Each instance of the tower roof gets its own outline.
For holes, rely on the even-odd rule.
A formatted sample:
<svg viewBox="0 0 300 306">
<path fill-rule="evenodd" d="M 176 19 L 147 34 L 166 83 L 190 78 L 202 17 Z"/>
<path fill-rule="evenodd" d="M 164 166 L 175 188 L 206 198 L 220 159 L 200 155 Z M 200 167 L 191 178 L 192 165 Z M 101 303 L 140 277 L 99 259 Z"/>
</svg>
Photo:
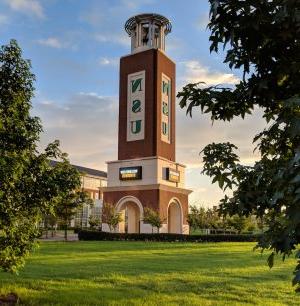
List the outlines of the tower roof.
<svg viewBox="0 0 300 306">
<path fill-rule="evenodd" d="M 136 15 L 128 19 L 125 24 L 125 29 L 127 33 L 131 36 L 132 32 L 133 29 L 136 24 L 141 22 L 145 20 L 146 21 L 151 20 L 156 21 L 162 25 L 165 26 L 165 34 L 167 34 L 171 32 L 172 26 L 170 20 L 163 16 L 158 14 L 152 13 L 146 13 L 142 14 Z"/>
</svg>

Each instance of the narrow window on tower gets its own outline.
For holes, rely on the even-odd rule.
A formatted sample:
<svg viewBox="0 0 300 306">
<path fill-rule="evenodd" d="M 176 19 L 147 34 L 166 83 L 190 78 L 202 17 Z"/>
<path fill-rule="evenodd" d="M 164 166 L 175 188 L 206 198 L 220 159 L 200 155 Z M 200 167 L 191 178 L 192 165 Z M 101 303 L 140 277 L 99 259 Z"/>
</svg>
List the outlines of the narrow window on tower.
<svg viewBox="0 0 300 306">
<path fill-rule="evenodd" d="M 149 43 L 149 25 L 148 23 L 144 23 L 143 25 L 142 23 L 142 44 L 144 45 L 148 45 Z"/>
</svg>

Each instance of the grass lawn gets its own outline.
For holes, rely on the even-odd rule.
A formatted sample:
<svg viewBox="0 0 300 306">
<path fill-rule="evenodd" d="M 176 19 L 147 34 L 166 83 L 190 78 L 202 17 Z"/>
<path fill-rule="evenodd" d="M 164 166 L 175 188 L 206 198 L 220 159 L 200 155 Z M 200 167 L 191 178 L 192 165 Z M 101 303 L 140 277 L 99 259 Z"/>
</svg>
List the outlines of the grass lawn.
<svg viewBox="0 0 300 306">
<path fill-rule="evenodd" d="M 254 305 L 300 305 L 300 294 L 296 294 L 291 286 L 292 271 L 297 263 L 292 257 L 283 264 L 279 258 L 274 268 L 270 270 L 266 265 L 266 255 L 261 256 L 259 252 L 252 252 L 253 243 L 209 243 L 205 244 L 187 243 L 121 242 L 43 242 L 30 258 L 25 267 L 18 276 L 0 272 L 0 293 L 16 292 L 25 305 L 239 305 L 243 304 Z"/>
</svg>

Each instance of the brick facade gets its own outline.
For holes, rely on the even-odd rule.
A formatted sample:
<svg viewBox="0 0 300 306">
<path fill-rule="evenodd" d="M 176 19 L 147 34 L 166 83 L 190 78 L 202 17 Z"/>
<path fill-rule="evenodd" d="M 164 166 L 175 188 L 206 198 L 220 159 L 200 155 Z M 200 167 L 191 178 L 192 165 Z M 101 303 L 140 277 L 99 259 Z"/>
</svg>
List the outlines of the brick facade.
<svg viewBox="0 0 300 306">
<path fill-rule="evenodd" d="M 161 156 L 171 161 L 175 161 L 175 75 L 175 64 L 163 53 L 156 49 L 151 49 L 146 51 L 124 57 L 120 59 L 120 86 L 119 109 L 119 121 L 118 160 L 123 160 L 153 156 Z M 145 78 L 145 139 L 141 140 L 127 142 L 127 89 L 128 75 L 144 69 L 146 73 Z M 162 73 L 166 74 L 171 80 L 172 85 L 171 90 L 171 144 L 161 141 L 161 135 L 160 125 L 161 119 L 161 89 Z"/>
<path fill-rule="evenodd" d="M 116 191 L 116 190 L 110 192 L 108 187 L 104 194 L 104 203 L 110 203 L 117 204 L 123 197 L 130 196 L 137 198 L 142 204 L 143 208 L 148 207 L 160 212 L 161 219 L 167 219 L 168 213 L 168 205 L 173 198 L 178 199 L 180 203 L 182 208 L 183 218 L 183 224 L 187 224 L 188 204 L 188 194 L 180 192 L 165 190 L 160 188 L 147 190 L 147 189 L 136 190 L 132 189 Z"/>
</svg>

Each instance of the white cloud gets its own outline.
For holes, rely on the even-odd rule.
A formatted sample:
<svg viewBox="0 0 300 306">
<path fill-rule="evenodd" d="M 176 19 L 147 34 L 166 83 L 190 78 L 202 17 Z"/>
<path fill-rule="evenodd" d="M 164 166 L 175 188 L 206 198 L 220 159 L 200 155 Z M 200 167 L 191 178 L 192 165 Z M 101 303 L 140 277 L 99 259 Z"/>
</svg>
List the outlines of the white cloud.
<svg viewBox="0 0 300 306">
<path fill-rule="evenodd" d="M 258 152 L 253 152 L 255 146 L 252 142 L 253 137 L 266 126 L 265 120 L 262 117 L 262 110 L 255 110 L 252 115 L 248 115 L 244 120 L 241 118 L 236 118 L 231 122 L 215 121 L 212 126 L 209 114 L 201 114 L 200 109 L 196 107 L 193 111 L 193 117 L 186 116 L 186 109 L 177 109 L 176 123 L 177 123 L 176 133 L 177 139 L 177 153 L 178 161 L 186 164 L 190 170 L 202 167 L 202 156 L 199 155 L 200 151 L 208 144 L 214 142 L 216 143 L 229 141 L 237 145 L 239 149 L 237 152 L 241 159 L 241 163 L 246 164 L 252 164 L 260 157 Z"/>
<path fill-rule="evenodd" d="M 39 18 L 43 18 L 45 17 L 44 13 L 43 8 L 39 1 L 35 0 L 6 0 L 6 2 L 10 7 L 12 10 L 24 13 L 31 15 L 34 15 Z"/>
<path fill-rule="evenodd" d="M 43 126 L 45 132 L 42 134 L 40 146 L 42 149 L 47 144 L 55 139 L 60 139 L 62 149 L 70 155 L 70 159 L 72 163 L 103 170 L 106 170 L 105 160 L 117 159 L 118 104 L 118 99 L 114 97 L 100 96 L 96 93 L 85 93 L 81 92 L 71 97 L 63 104 L 47 99 L 40 99 L 34 103 L 33 112 L 41 118 Z"/>
<path fill-rule="evenodd" d="M 107 66 L 118 66 L 119 62 L 119 59 L 117 58 L 111 58 L 105 57 L 101 57 L 98 62 L 100 65 Z"/>
<path fill-rule="evenodd" d="M 197 28 L 201 30 L 206 30 L 206 28 L 209 22 L 209 12 L 208 12 L 201 14 L 198 20 L 197 21 Z"/>
<path fill-rule="evenodd" d="M 94 37 L 95 40 L 101 43 L 111 43 L 120 45 L 128 47 L 131 43 L 130 38 L 124 33 L 102 33 L 100 34 L 95 34 Z"/>
<path fill-rule="evenodd" d="M 191 83 L 204 82 L 208 85 L 229 84 L 235 84 L 239 81 L 238 77 L 231 73 L 226 73 L 218 71 L 212 71 L 209 67 L 205 66 L 197 60 L 188 60 L 190 61 L 179 62 L 183 69 L 182 75 L 179 79 L 179 85 L 185 84 L 187 83 Z"/>
<path fill-rule="evenodd" d="M 192 188 L 193 192 L 198 193 L 203 193 L 207 192 L 207 188 L 201 187 L 194 187 L 196 188 Z"/>
<path fill-rule="evenodd" d="M 53 37 L 50 37 L 46 39 L 41 39 L 37 40 L 37 42 L 38 44 L 54 48 L 60 49 L 66 46 L 57 38 Z"/>
<path fill-rule="evenodd" d="M 7 24 L 9 19 L 7 16 L 0 14 L 0 25 Z"/>
<path fill-rule="evenodd" d="M 84 12 L 80 15 L 79 20 L 87 23 L 93 26 L 100 26 L 105 20 L 105 15 L 102 13 L 97 9 L 93 9 L 86 12 Z"/>
<path fill-rule="evenodd" d="M 137 9 L 142 6 L 145 5 L 152 4 L 156 1 L 152 0 L 122 0 L 121 2 L 123 6 L 125 6 L 130 9 Z"/>
</svg>

